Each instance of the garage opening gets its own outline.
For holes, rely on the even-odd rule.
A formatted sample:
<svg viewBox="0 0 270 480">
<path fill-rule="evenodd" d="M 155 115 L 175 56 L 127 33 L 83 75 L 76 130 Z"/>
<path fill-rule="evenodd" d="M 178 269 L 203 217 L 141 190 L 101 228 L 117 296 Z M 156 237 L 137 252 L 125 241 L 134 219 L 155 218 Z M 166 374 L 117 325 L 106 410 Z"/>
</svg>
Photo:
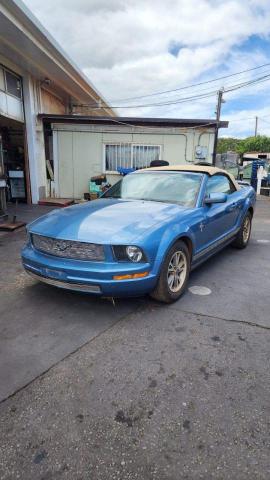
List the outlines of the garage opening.
<svg viewBox="0 0 270 480">
<path fill-rule="evenodd" d="M 30 193 L 28 175 L 27 154 L 25 144 L 25 128 L 24 124 L 15 120 L 0 115 L 0 158 L 2 174 L 6 182 L 5 195 L 4 201 L 9 202 L 16 202 L 16 201 L 25 203 L 30 201 Z"/>
<path fill-rule="evenodd" d="M 24 117 L 22 79 L 21 77 L 4 66 L 0 64 L 0 212 L 5 211 L 7 202 L 31 202 L 29 175 L 26 146 L 26 135 Z"/>
</svg>

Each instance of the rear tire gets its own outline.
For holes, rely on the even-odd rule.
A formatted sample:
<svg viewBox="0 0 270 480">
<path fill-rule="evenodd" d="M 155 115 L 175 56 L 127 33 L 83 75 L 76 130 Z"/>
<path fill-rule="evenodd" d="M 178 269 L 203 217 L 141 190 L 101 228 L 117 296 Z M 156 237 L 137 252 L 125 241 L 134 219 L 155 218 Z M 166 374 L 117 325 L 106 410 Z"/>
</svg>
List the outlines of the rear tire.
<svg viewBox="0 0 270 480">
<path fill-rule="evenodd" d="M 233 241 L 232 246 L 239 249 L 245 249 L 248 244 L 250 238 L 252 223 L 252 215 L 249 211 L 245 216 L 242 222 L 241 228 L 240 229 L 235 240 Z"/>
<path fill-rule="evenodd" d="M 186 244 L 182 241 L 177 241 L 170 249 L 167 253 L 162 265 L 159 278 L 155 289 L 151 292 L 150 296 L 156 300 L 165 303 L 172 303 L 178 300 L 185 290 L 189 276 L 190 268 L 190 254 Z"/>
</svg>

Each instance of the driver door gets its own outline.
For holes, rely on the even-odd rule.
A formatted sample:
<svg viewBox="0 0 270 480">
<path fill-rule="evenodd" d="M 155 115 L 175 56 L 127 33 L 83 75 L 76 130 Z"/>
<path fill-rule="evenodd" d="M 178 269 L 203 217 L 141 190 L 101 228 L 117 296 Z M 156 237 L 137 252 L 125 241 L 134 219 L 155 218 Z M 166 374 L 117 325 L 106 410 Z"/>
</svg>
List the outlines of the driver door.
<svg viewBox="0 0 270 480">
<path fill-rule="evenodd" d="M 219 203 L 208 205 L 203 205 L 204 222 L 202 222 L 203 226 L 201 230 L 201 237 L 203 248 L 205 248 L 216 242 L 232 232 L 236 228 L 239 211 L 239 207 L 238 202 L 239 196 L 233 184 L 227 176 L 223 174 L 217 174 L 212 176 L 208 179 L 205 191 L 205 198 L 211 193 L 223 193 L 227 195 L 227 201 L 224 203 Z"/>
</svg>

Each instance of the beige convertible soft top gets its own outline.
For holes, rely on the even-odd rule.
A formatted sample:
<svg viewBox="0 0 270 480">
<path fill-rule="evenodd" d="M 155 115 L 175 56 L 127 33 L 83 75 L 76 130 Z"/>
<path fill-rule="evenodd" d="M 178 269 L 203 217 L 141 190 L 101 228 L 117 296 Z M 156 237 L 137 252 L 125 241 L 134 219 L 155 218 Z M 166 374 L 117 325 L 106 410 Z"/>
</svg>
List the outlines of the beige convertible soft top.
<svg viewBox="0 0 270 480">
<path fill-rule="evenodd" d="M 225 170 L 213 166 L 191 165 L 186 164 L 184 165 L 171 165 L 159 167 L 153 167 L 145 169 L 143 169 L 148 171 L 150 170 L 157 171 L 155 170 L 161 171 L 159 170 L 170 171 L 181 171 L 194 172 L 205 173 L 211 176 L 215 175 L 216 174 L 221 173 L 227 176 L 231 181 L 237 190 L 241 190 L 239 185 L 235 179 L 234 176 Z"/>
</svg>

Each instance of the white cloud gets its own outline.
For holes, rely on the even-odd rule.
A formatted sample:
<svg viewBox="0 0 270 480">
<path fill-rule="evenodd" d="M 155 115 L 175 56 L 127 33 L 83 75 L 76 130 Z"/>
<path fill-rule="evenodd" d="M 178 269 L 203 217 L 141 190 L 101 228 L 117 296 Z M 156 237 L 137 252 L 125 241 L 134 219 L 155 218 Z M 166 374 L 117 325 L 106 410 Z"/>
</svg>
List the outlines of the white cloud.
<svg viewBox="0 0 270 480">
<path fill-rule="evenodd" d="M 26 4 L 74 60 L 108 99 L 118 99 L 172 88 L 196 82 L 202 78 L 210 78 L 251 67 L 268 61 L 266 53 L 261 50 L 243 53 L 238 47 L 252 35 L 264 35 L 270 32 L 270 6 L 268 0 L 161 0 L 50 0 L 43 2 L 39 0 L 25 0 Z M 187 116 L 201 117 L 214 116 L 215 97 L 200 102 L 155 108 L 120 110 L 120 114 L 182 117 Z M 174 56 L 168 51 L 172 42 L 180 48 L 178 56 Z M 209 87 L 217 88 L 223 85 L 218 83 Z M 230 79 L 230 84 L 242 80 L 237 79 Z M 252 92 L 262 90 L 266 91 L 265 85 Z M 239 91 L 231 97 L 235 99 L 240 95 Z M 179 97 L 180 93 L 175 92 L 171 97 Z M 163 99 L 152 97 L 151 102 Z M 180 95 L 192 93 L 187 90 Z"/>
</svg>

